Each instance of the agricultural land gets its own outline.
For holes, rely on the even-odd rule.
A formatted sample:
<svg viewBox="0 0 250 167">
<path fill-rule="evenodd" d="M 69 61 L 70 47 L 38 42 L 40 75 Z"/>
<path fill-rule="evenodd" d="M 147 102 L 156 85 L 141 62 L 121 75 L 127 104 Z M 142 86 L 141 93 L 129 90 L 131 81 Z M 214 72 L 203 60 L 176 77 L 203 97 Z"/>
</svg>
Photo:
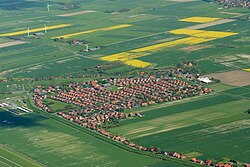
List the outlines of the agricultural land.
<svg viewBox="0 0 250 167">
<path fill-rule="evenodd" d="M 80 167 L 84 166 L 103 167 L 193 167 L 205 166 L 228 167 L 250 167 L 250 4 L 249 0 L 101 0 L 0 0 L 0 152 L 0 167 L 42 167 L 51 166 Z"/>
</svg>

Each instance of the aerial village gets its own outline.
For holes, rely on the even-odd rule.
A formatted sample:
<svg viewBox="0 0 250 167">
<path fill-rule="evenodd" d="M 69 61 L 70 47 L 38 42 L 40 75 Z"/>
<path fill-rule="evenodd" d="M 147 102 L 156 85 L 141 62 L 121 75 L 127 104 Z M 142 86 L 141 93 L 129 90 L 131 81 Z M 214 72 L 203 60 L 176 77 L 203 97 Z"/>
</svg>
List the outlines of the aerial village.
<svg viewBox="0 0 250 167">
<path fill-rule="evenodd" d="M 166 140 L 162 143 L 167 145 L 157 147 L 158 143 L 154 144 L 150 143 L 139 144 L 137 139 L 127 136 L 118 130 L 116 131 L 111 131 L 116 127 L 125 126 L 127 120 L 142 121 L 150 117 L 149 115 L 156 110 L 152 110 L 151 113 L 143 112 L 149 109 L 146 107 L 159 107 L 156 105 L 162 104 L 167 107 L 163 109 L 167 112 L 169 110 L 175 110 L 174 112 L 178 114 L 178 111 L 170 107 L 169 106 L 177 101 L 181 103 L 182 100 L 194 97 L 196 98 L 202 96 L 207 95 L 211 96 L 216 95 L 224 91 L 224 90 L 219 90 L 208 84 L 221 82 L 210 75 L 210 77 L 205 76 L 213 73 L 207 69 L 207 71 L 202 68 L 196 68 L 196 61 L 204 61 L 204 58 L 191 61 L 186 61 L 171 67 L 169 66 L 162 66 L 152 61 L 152 63 L 142 62 L 141 60 L 133 59 L 134 57 L 142 55 L 155 52 L 161 49 L 169 48 L 175 45 L 173 44 L 190 45 L 190 47 L 180 48 L 180 51 L 187 55 L 192 51 L 203 49 L 214 49 L 220 47 L 226 50 L 239 47 L 242 51 L 243 50 L 240 46 L 242 41 L 246 46 L 246 39 L 244 38 L 247 31 L 243 32 L 238 32 L 244 29 L 239 27 L 239 24 L 249 20 L 249 16 L 247 12 L 243 13 L 233 12 L 227 9 L 239 7 L 250 9 L 250 0 L 214 0 L 222 6 L 214 7 L 214 11 L 222 11 L 217 13 L 211 12 L 214 18 L 209 18 L 216 20 L 212 21 L 205 21 L 210 17 L 190 17 L 192 21 L 182 21 L 185 20 L 184 15 L 179 18 L 178 13 L 171 15 L 166 15 L 166 18 L 160 18 L 164 16 L 165 8 L 161 10 L 162 4 L 158 7 L 155 5 L 148 7 L 150 8 L 144 7 L 145 12 L 134 15 L 124 15 L 125 19 L 118 16 L 125 12 L 136 13 L 135 9 L 125 8 L 122 6 L 118 9 L 108 9 L 77 11 L 70 13 L 54 13 L 50 11 L 51 6 L 54 11 L 56 7 L 60 6 L 59 10 L 64 10 L 81 9 L 85 4 L 81 6 L 80 2 L 73 3 L 63 2 L 51 2 L 52 5 L 47 1 L 43 8 L 46 7 L 47 17 L 43 16 L 45 14 L 41 12 L 41 16 L 36 18 L 52 17 L 57 22 L 55 18 L 72 17 L 72 21 L 66 24 L 54 25 L 49 25 L 51 21 L 47 21 L 42 28 L 35 28 L 37 24 L 32 24 L 31 17 L 27 21 L 29 24 L 26 30 L 2 34 L 1 37 L 8 37 L 2 39 L 8 41 L 2 45 L 2 47 L 8 47 L 14 45 L 24 44 L 27 43 L 27 48 L 29 47 L 28 44 L 34 44 L 34 51 L 42 49 L 36 44 L 42 44 L 47 52 L 51 46 L 51 50 L 59 49 L 58 50 L 68 52 L 65 56 L 60 59 L 53 55 L 55 53 L 42 54 L 43 57 L 38 64 L 46 64 L 51 61 L 46 59 L 48 55 L 54 58 L 50 60 L 59 60 L 52 63 L 49 65 L 56 65 L 60 66 L 59 70 L 65 69 L 66 73 L 62 75 L 50 75 L 42 77 L 25 77 L 25 75 L 20 75 L 24 72 L 30 73 L 26 76 L 31 76 L 31 73 L 36 73 L 39 69 L 46 68 L 50 68 L 42 65 L 30 66 L 31 65 L 37 64 L 32 62 L 26 66 L 16 68 L 10 67 L 6 68 L 7 70 L 2 73 L 2 77 L 7 74 L 12 74 L 11 77 L 5 78 L 0 78 L 0 80 L 6 88 L 2 94 L 6 95 L 6 100 L 0 101 L 0 108 L 14 114 L 14 118 L 30 113 L 37 111 L 37 114 L 48 116 L 52 116 L 53 120 L 61 120 L 61 122 L 67 122 L 71 125 L 70 130 L 74 125 L 76 128 L 76 134 L 81 130 L 93 133 L 93 136 L 98 134 L 98 139 L 100 138 L 109 142 L 108 146 L 113 142 L 115 146 L 119 145 L 119 148 L 127 148 L 123 150 L 131 150 L 140 154 L 148 156 L 156 157 L 162 160 L 171 160 L 176 161 L 180 160 L 181 164 L 186 162 L 189 166 L 200 166 L 223 167 L 250 167 L 250 164 L 246 163 L 241 160 L 237 161 L 232 158 L 224 157 L 219 157 L 215 154 L 210 157 L 210 155 L 204 157 L 202 151 L 198 152 L 191 152 L 191 150 L 178 151 L 175 142 L 172 147 Z M 77 142 L 79 134 L 75 136 L 65 133 L 60 130 L 56 133 L 53 128 L 53 131 L 41 130 L 42 131 L 37 130 L 37 134 L 29 133 L 31 134 L 24 134 L 25 142 L 29 140 L 29 142 L 38 141 L 39 139 L 39 143 L 34 142 L 32 147 L 41 149 L 46 154 L 52 152 L 56 150 L 56 154 L 61 155 L 59 151 L 65 152 L 65 147 L 58 150 L 54 149 L 58 146 L 66 145 L 67 147 L 69 142 L 73 140 L 75 145 L 76 143 L 78 149 L 79 145 Z M 144 39 L 152 40 L 149 46 L 138 48 L 124 52 L 99 58 L 98 55 L 95 56 L 99 59 L 90 67 L 77 66 L 83 70 L 83 73 L 78 73 L 73 70 L 72 74 L 66 68 L 71 68 L 61 65 L 70 60 L 72 59 L 64 60 L 68 53 L 72 57 L 71 54 L 74 53 L 74 57 L 71 62 L 82 59 L 84 60 L 88 58 L 90 63 L 92 59 L 87 56 L 96 51 L 99 54 L 98 50 L 103 50 L 108 52 L 109 47 L 112 49 L 117 46 L 125 46 L 127 41 L 134 40 L 140 42 L 139 39 L 145 43 Z M 150 17 L 156 17 L 151 20 L 159 20 L 159 26 L 162 19 L 178 21 L 179 24 L 201 24 L 192 26 L 197 28 L 191 28 L 189 27 L 170 31 L 164 29 L 164 33 L 160 38 L 158 33 L 163 34 L 157 30 L 144 30 L 143 28 L 147 24 L 153 24 L 150 26 L 155 27 L 156 23 L 152 22 L 151 21 Z M 108 25 L 111 27 L 101 27 L 92 25 L 91 21 L 95 20 L 100 16 L 100 11 L 102 11 L 104 16 L 108 16 L 111 18 L 105 18 L 114 23 L 118 20 L 119 24 L 123 20 L 127 20 L 128 24 L 114 25 Z M 30 89 L 25 91 L 26 85 L 22 84 L 22 91 L 19 92 L 15 91 L 11 91 L 7 84 L 13 84 L 18 79 L 20 83 L 19 78 L 14 78 L 14 71 L 18 71 L 24 68 L 25 71 L 17 72 L 18 75 L 22 76 L 21 81 L 30 81 L 26 83 Z M 224 23 L 228 23 L 231 29 L 229 22 L 237 21 L 237 23 L 233 24 L 235 32 L 229 32 L 232 30 L 226 29 L 228 30 L 218 31 L 204 30 L 202 29 Z M 226 34 L 242 34 L 242 38 L 234 37 L 232 41 L 226 41 L 220 43 L 216 43 L 212 40 L 219 38 L 220 38 Z M 93 20 L 91 18 L 91 16 L 84 20 L 84 24 L 79 24 L 80 20 L 76 20 L 71 16 L 90 13 L 96 13 L 96 16 L 93 16 Z M 121 72 L 118 70 L 114 72 L 110 69 L 115 69 L 116 66 L 120 66 L 120 62 L 132 67 L 129 71 Z M 5 114 L 6 118 L 2 122 L 3 127 L 7 129 L 7 135 L 10 131 L 8 128 L 16 125 L 9 121 L 9 114 Z M 209 63 L 217 63 L 218 68 L 214 72 L 223 72 L 219 67 L 227 68 L 232 70 L 231 67 L 222 64 L 222 60 L 215 60 L 219 62 L 212 61 Z M 120 33 L 116 32 L 111 35 L 107 34 L 101 35 L 102 32 L 121 29 L 131 27 L 131 28 Z M 205 110 L 201 110 L 202 113 L 198 113 L 193 115 L 189 113 L 183 113 L 185 119 L 189 119 L 188 115 L 190 114 L 193 118 L 199 119 L 199 115 L 203 115 Z M 16 145 L 6 145 L 11 148 L 10 150 L 6 149 L 8 154 L 14 147 L 16 150 L 13 155 L 25 152 L 21 149 L 17 149 Z M 10 167 L 8 164 L 20 165 L 2 156 L 3 154 L 0 157 L 5 160 L 0 162 L 0 164 L 3 163 Z M 83 39 L 80 35 L 93 33 L 96 32 L 100 33 L 100 36 L 96 35 L 96 40 L 91 36 Z M 39 132 L 47 132 L 43 134 L 55 133 L 56 135 L 49 138 L 47 135 L 41 141 Z M 55 36 L 52 34 L 47 34 L 49 30 L 64 28 L 66 29 L 59 30 L 55 34 L 60 36 Z M 198 41 L 213 41 L 212 45 L 198 45 Z M 100 42 L 99 38 L 104 40 L 107 36 L 113 43 L 108 44 Z M 7 7 L 7 10 L 13 11 L 19 9 L 19 6 L 12 5 Z M 86 29 L 95 27 L 95 29 L 78 32 L 72 32 L 81 29 L 84 25 Z M 169 120 L 165 118 L 159 118 L 166 121 L 164 123 L 160 122 L 159 127 L 166 123 L 172 126 L 172 122 L 168 122 Z M 172 38 L 173 35 L 186 35 L 191 36 L 186 38 Z M 46 39 L 52 41 L 53 39 L 53 45 L 44 45 L 43 41 Z M 35 150 L 32 154 L 28 153 L 28 160 L 31 160 L 37 151 Z M 159 130 L 158 133 L 151 133 L 152 137 L 159 139 L 157 135 L 163 131 Z M 58 144 L 50 148 L 46 147 L 49 145 L 56 140 Z M 74 158 L 72 163 L 66 166 L 72 165 L 85 166 L 78 164 Z M 81 154 L 85 152 L 87 147 L 82 147 L 83 151 L 78 153 L 81 157 L 85 157 Z M 68 137 L 68 141 L 64 140 L 64 138 L 58 138 L 57 134 Z M 225 90 L 236 89 L 235 86 L 226 86 Z M 19 145 L 23 145 L 25 151 L 30 144 L 22 144 L 18 141 Z M 95 152 L 92 152 L 91 157 L 95 161 L 97 161 Z M 183 0 L 175 0 L 170 3 L 178 2 L 175 4 L 186 2 Z M 131 32 L 131 36 L 119 35 L 125 32 Z M 241 54 L 237 54 L 237 57 L 245 59 L 246 55 Z M 249 93 L 243 93 L 245 99 L 250 98 Z M 235 99 L 236 104 L 244 104 L 242 99 L 237 101 Z M 135 31 L 143 37 L 132 36 Z M 57 78 L 57 82 L 42 82 L 48 80 L 53 80 Z M 191 8 L 195 11 L 195 5 L 191 5 L 186 9 Z M 95 65 L 105 60 L 107 64 Z M 4 150 L 5 148 L 1 142 L 0 145 L 0 149 Z M 134 23 L 133 19 L 138 19 L 139 21 L 132 25 L 131 22 Z M 195 18 L 205 18 L 203 20 L 195 21 Z M 60 35 L 61 32 L 67 32 L 71 34 Z M 138 131 L 139 128 L 133 125 L 131 127 Z M 197 32 L 197 35 L 189 34 L 189 32 Z M 46 143 L 43 150 L 42 145 L 38 145 L 41 143 Z M 47 144 L 45 139 L 49 139 L 51 143 Z M 172 139 L 167 133 L 166 139 Z M 99 146 L 98 145 L 92 149 L 96 151 Z M 112 159 L 108 162 L 113 164 L 113 158 L 111 153 Z M 203 141 L 199 146 L 206 146 Z M 249 108 L 245 113 L 250 114 L 250 109 Z M 246 71 L 245 63 L 241 63 Z M 191 136 L 192 129 L 187 133 Z M 182 32 L 183 33 L 171 33 L 175 31 Z M 136 64 L 139 63 L 146 64 L 145 66 Z M 22 93 L 25 98 L 18 96 Z M 145 23 L 139 19 L 146 19 Z M 15 29 L 22 29 L 22 27 L 15 27 Z M 63 163 L 65 162 L 61 159 L 57 160 Z M 33 161 L 39 165 L 40 161 Z M 7 40 L 16 40 L 14 43 Z M 211 111 L 216 109 L 210 108 L 207 109 Z M 62 144 L 57 141 L 59 140 L 63 140 Z M 83 144 L 84 145 L 88 142 L 78 142 Z M 19 36 L 21 35 L 27 33 L 27 36 Z M 8 51 L 6 48 L 6 55 L 9 55 Z M 8 60 L 6 64 L 12 65 Z M 38 42 L 30 42 L 33 40 L 40 41 Z M 220 110 L 225 112 L 225 107 Z M 164 38 L 170 34 L 170 38 Z M 229 96 L 232 94 L 223 92 Z M 29 104 L 32 108 L 32 110 L 28 108 Z M 203 120 L 207 120 L 206 114 Z M 177 61 L 184 59 L 180 57 Z M 179 123 L 180 118 L 175 121 Z M 67 157 L 62 156 L 65 161 Z M 191 3 L 192 0 L 185 0 Z M 205 60 L 210 59 L 214 54 Z M 214 104 L 212 106 L 221 105 L 219 104 Z M 178 144 L 182 144 L 182 143 L 177 140 Z M 168 7 L 166 7 L 166 11 L 169 11 Z M 20 23 L 24 24 L 24 21 L 20 21 Z M 196 124 L 201 124 L 198 120 Z M 174 136 L 172 137 L 180 138 L 179 136 Z M 70 152 L 69 158 L 73 154 Z M 225 15 L 232 15 L 232 17 L 226 16 Z M 27 52 L 23 51 L 24 56 Z M 118 56 L 123 55 L 119 58 L 115 58 Z M 33 136 L 38 135 L 37 139 Z M 103 159 L 99 160 L 102 164 Z M 117 0 L 108 0 L 112 2 Z M 197 13 L 201 13 L 203 16 L 202 12 L 198 11 Z M 198 40 L 193 43 L 192 40 Z M 23 121 L 29 122 L 29 119 Z M 183 143 L 183 146 L 186 150 L 186 147 Z M 46 162 L 46 160 L 42 160 L 41 162 Z M 223 101 L 221 104 L 228 102 Z M 191 142 L 196 144 L 192 139 Z M 26 155 L 21 158 L 25 159 Z M 141 5 L 133 5 L 137 7 Z M 150 32 L 154 32 L 154 34 L 150 34 Z M 146 36 L 142 36 L 145 32 Z M 157 41 L 153 41 L 153 39 L 157 39 Z M 123 59 L 127 61 L 119 61 Z M 242 95 L 234 95 L 238 97 Z M 19 131 L 23 131 L 20 127 Z M 152 132 L 156 129 L 152 128 Z M 114 162 L 117 160 L 115 156 Z M 221 17 L 219 14 L 224 14 Z M 125 43 L 120 43 L 118 40 Z M 96 60 L 96 59 L 93 55 L 93 59 Z M 231 103 L 229 98 L 228 103 Z M 179 19 L 174 20 L 175 17 Z M 73 59 L 76 57 L 80 59 Z M 172 59 L 174 63 L 176 60 Z M 36 81 L 43 81 L 41 82 L 34 82 Z M 46 125 L 50 123 L 45 122 Z M 200 8 L 199 4 L 196 5 Z M 214 17 L 218 14 L 218 17 Z M 101 23 L 104 20 L 100 20 Z M 13 49 L 17 51 L 19 49 Z M 132 58 L 128 57 L 132 55 Z M 43 61 L 44 58 L 47 61 Z M 27 69 L 26 67 L 32 67 Z M 42 109 L 45 112 L 41 112 Z M 228 120 L 229 124 L 231 120 Z M 12 135 L 11 138 L 15 138 Z M 89 143 L 90 146 L 93 143 Z M 227 147 L 230 145 L 224 145 Z M 61 79 L 64 81 L 59 81 Z M 151 122 L 150 124 L 155 124 Z M 221 149 L 222 151 L 226 150 Z"/>
<path fill-rule="evenodd" d="M 40 85 L 35 89 L 33 98 L 38 108 L 48 112 L 52 112 L 48 105 L 43 103 L 43 99 L 51 99 L 62 102 L 75 105 L 80 107 L 80 109 L 59 112 L 55 113 L 62 118 L 75 123 L 81 126 L 97 132 L 113 140 L 138 150 L 152 152 L 152 153 L 175 158 L 192 161 L 194 163 L 202 165 L 220 167 L 232 167 L 238 164 L 236 161 L 231 161 L 227 163 L 216 163 L 209 159 L 205 160 L 198 159 L 195 157 L 187 157 L 186 155 L 173 151 L 167 152 L 153 146 L 149 148 L 137 144 L 122 136 L 111 134 L 108 130 L 108 126 L 115 126 L 119 125 L 119 122 L 126 119 L 134 119 L 146 116 L 138 112 L 133 112 L 132 109 L 143 107 L 145 107 L 159 103 L 180 100 L 189 97 L 212 93 L 211 89 L 206 88 L 204 83 L 216 82 L 216 80 L 200 77 L 199 74 L 192 71 L 192 62 L 182 64 L 182 68 L 169 68 L 162 70 L 158 70 L 147 72 L 138 72 L 137 76 L 122 78 L 124 77 L 111 78 L 99 80 L 95 80 L 79 83 L 70 83 L 64 88 L 60 85 L 44 87 Z M 249 164 L 245 164 L 245 167 L 249 167 Z"/>
<path fill-rule="evenodd" d="M 70 83 L 66 86 L 58 85 L 52 85 L 44 87 L 43 85 L 38 85 L 33 91 L 33 99 L 38 109 L 39 108 L 50 113 L 54 113 L 49 106 L 44 103 L 44 100 L 49 99 L 73 105 L 79 107 L 76 109 L 63 110 L 55 113 L 56 115 L 71 122 L 73 122 L 83 127 L 97 132 L 113 140 L 138 150 L 175 158 L 192 161 L 197 164 L 210 166 L 223 167 L 231 167 L 238 163 L 236 162 L 231 162 L 219 164 L 210 160 L 202 160 L 195 157 L 188 157 L 184 154 L 173 151 L 168 152 L 153 146 L 148 148 L 144 146 L 139 145 L 120 135 L 115 135 L 109 132 L 107 128 L 114 126 L 120 126 L 120 121 L 128 119 L 138 119 L 145 116 L 142 113 L 132 110 L 144 107 L 165 102 L 175 101 L 195 96 L 212 93 L 212 89 L 206 88 L 206 84 L 218 81 L 212 78 L 201 77 L 193 67 L 196 62 L 187 62 L 172 68 L 161 69 L 137 72 L 137 74 L 130 77 L 114 77 L 74 83 Z M 249 167 L 249 165 L 245 163 L 245 167 Z M 96 68 L 102 68 L 100 65 Z"/>
<path fill-rule="evenodd" d="M 137 76 L 122 78 L 124 77 L 111 78 L 99 80 L 95 80 L 79 83 L 70 83 L 64 88 L 59 85 L 44 87 L 40 85 L 35 89 L 33 98 L 38 108 L 45 110 L 43 111 L 51 112 L 51 108 L 42 102 L 46 98 L 78 106 L 81 108 L 67 111 L 57 112 L 58 116 L 75 123 L 81 126 L 95 131 L 105 136 L 130 147 L 143 151 L 148 151 L 153 153 L 180 159 L 188 159 L 188 157 L 179 153 L 171 151 L 172 152 L 163 151 L 159 148 L 153 147 L 148 148 L 137 144 L 122 136 L 114 135 L 108 132 L 108 126 L 116 126 L 121 120 L 128 119 L 135 119 L 145 116 L 139 112 L 132 112 L 132 109 L 153 105 L 157 103 L 180 100 L 185 98 L 204 94 L 208 94 L 212 92 L 212 90 L 205 87 L 203 81 L 197 73 L 191 73 L 192 62 L 188 64 L 184 64 L 184 68 L 169 68 L 162 70 L 158 70 L 151 72 L 139 72 Z M 204 161 L 193 157 L 189 161 L 202 165 L 224 167 L 228 167 L 233 166 L 232 162 L 223 164 L 217 164 L 211 160 Z"/>
<path fill-rule="evenodd" d="M 216 0 L 219 4 L 223 4 L 224 6 L 224 8 L 237 7 L 239 7 L 250 8 L 250 3 L 249 1 L 239 0 Z"/>
<path fill-rule="evenodd" d="M 34 92 L 33 100 L 38 108 L 48 112 L 52 112 L 48 105 L 42 102 L 45 99 L 49 99 L 75 105 L 80 108 L 67 111 L 58 112 L 55 114 L 62 118 L 75 123 L 81 126 L 97 132 L 113 140 L 121 143 L 135 149 L 142 151 L 147 151 L 152 153 L 179 159 L 192 161 L 192 162 L 200 165 L 220 167 L 234 167 L 238 162 L 233 160 L 227 163 L 217 163 L 210 159 L 206 160 L 197 159 L 196 157 L 187 157 L 186 155 L 173 151 L 165 151 L 153 146 L 149 148 L 139 145 L 120 135 L 115 135 L 108 132 L 108 128 L 114 126 L 119 126 L 120 121 L 127 119 L 136 119 L 146 116 L 137 111 L 133 112 L 133 109 L 144 107 L 160 103 L 180 100 L 189 97 L 212 93 L 212 89 L 206 88 L 206 84 L 213 82 L 218 82 L 218 80 L 211 78 L 201 77 L 193 67 L 196 62 L 187 62 L 172 68 L 168 68 L 159 70 L 151 70 L 146 72 L 142 71 L 131 77 L 119 77 L 88 81 L 80 83 L 71 83 L 64 87 L 60 85 L 44 87 L 42 85 L 38 85 Z M 249 167 L 249 164 L 245 164 L 244 167 Z"/>
</svg>

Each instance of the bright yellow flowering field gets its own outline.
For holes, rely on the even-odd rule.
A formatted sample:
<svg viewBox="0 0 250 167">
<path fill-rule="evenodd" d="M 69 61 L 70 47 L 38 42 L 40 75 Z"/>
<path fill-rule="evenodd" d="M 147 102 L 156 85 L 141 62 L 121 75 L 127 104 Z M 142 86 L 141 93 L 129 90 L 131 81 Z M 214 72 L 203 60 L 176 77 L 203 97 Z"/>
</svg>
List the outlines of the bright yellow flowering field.
<svg viewBox="0 0 250 167">
<path fill-rule="evenodd" d="M 149 55 L 153 52 L 155 52 L 161 49 L 172 47 L 179 45 L 193 45 L 206 42 L 220 38 L 225 38 L 223 37 L 231 36 L 236 34 L 238 33 L 229 32 L 225 32 L 200 30 L 180 29 L 176 29 L 178 30 L 173 30 L 168 32 L 175 34 L 182 34 L 189 35 L 189 37 L 179 39 L 162 43 L 144 47 L 128 51 L 129 52 L 124 52 L 107 56 L 101 58 L 101 60 L 110 61 L 120 61 L 128 65 L 142 68 L 151 65 L 150 63 L 137 60 L 134 59 L 140 57 Z"/>
<path fill-rule="evenodd" d="M 248 69 L 242 69 L 245 71 L 250 72 L 250 68 L 246 68 Z"/>
<path fill-rule="evenodd" d="M 144 68 L 151 65 L 151 63 L 146 62 L 134 59 L 135 60 L 131 60 L 125 61 L 122 63 L 132 66 L 142 68 Z"/>
<path fill-rule="evenodd" d="M 219 18 L 205 17 L 191 17 L 187 18 L 181 19 L 178 21 L 190 22 L 201 23 L 205 23 L 215 21 L 221 19 Z"/>
<path fill-rule="evenodd" d="M 22 30 L 24 31 L 11 32 L 13 33 L 0 34 L 0 36 L 13 36 L 18 35 L 25 34 L 29 31 L 26 30 Z M 49 30 L 54 29 L 61 28 L 69 26 L 71 26 L 71 24 L 62 24 L 58 25 L 52 26 L 47 26 L 46 29 Z M 43 26 L 42 28 L 30 29 L 29 33 L 30 32 L 31 33 L 35 32 L 44 31 L 45 28 Z"/>
<path fill-rule="evenodd" d="M 78 32 L 64 35 L 55 37 L 52 38 L 57 38 L 62 37 L 66 39 L 71 37 L 79 35 L 92 33 L 102 31 L 110 31 L 112 30 L 124 28 L 132 26 L 133 25 L 127 24 L 123 24 L 115 26 L 101 28 L 90 30 Z"/>
</svg>

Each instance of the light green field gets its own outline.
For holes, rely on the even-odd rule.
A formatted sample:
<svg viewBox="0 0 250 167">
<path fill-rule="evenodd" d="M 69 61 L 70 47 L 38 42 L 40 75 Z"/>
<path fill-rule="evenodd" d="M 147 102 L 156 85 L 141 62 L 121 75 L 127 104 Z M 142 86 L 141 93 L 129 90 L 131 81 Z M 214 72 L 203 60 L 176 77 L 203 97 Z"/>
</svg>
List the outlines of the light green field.
<svg viewBox="0 0 250 167">
<path fill-rule="evenodd" d="M 8 166 L 17 167 L 24 166 L 37 167 L 41 167 L 45 165 L 40 164 L 37 162 L 36 162 L 30 158 L 23 155 L 13 150 L 2 145 L 0 145 L 0 163 L 2 167 L 10 167 Z"/>
<path fill-rule="evenodd" d="M 192 110 L 188 110 L 184 112 L 169 115 L 149 120 L 133 123 L 116 128 L 110 131 L 121 134 L 131 139 L 134 139 L 143 137 L 153 135 L 160 133 L 188 127 L 201 124 L 201 123 L 208 124 L 212 121 L 216 122 L 222 122 L 218 120 L 227 120 L 239 116 L 244 116 L 244 113 L 239 111 L 244 111 L 250 100 L 237 100 L 237 101 L 225 103 L 217 105 L 201 108 L 203 109 Z M 168 108 L 165 108 L 166 112 L 167 112 Z M 236 108 L 239 112 L 235 112 Z"/>
<path fill-rule="evenodd" d="M 12 41 L 10 39 L 2 38 L 0 38 L 0 44 L 6 43 Z"/>
</svg>

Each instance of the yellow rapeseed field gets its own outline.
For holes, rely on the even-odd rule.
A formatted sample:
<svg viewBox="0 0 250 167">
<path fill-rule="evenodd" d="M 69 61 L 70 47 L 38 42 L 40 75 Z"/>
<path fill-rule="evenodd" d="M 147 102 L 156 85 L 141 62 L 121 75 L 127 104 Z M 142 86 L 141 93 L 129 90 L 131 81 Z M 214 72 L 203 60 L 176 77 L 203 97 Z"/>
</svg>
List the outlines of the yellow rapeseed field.
<svg viewBox="0 0 250 167">
<path fill-rule="evenodd" d="M 127 60 L 136 58 L 141 57 L 142 57 L 150 54 L 146 53 L 142 53 L 144 52 L 138 53 L 134 53 L 130 51 L 126 52 L 124 52 L 120 53 L 107 56 L 100 58 L 101 60 L 113 62 L 111 61 L 127 61 Z"/>
<path fill-rule="evenodd" d="M 242 69 L 245 71 L 250 72 L 250 68 L 246 68 L 248 69 Z"/>
<path fill-rule="evenodd" d="M 222 38 L 238 34 L 239 33 L 231 32 L 227 32 L 213 31 L 205 31 L 202 33 L 198 33 L 193 36 L 198 37 L 203 37 L 208 38 L 206 37 L 217 38 Z"/>
<path fill-rule="evenodd" d="M 164 48 L 173 47 L 179 45 L 188 44 L 186 45 L 191 45 L 200 43 L 205 42 L 216 39 L 217 38 L 204 38 L 193 36 L 189 37 L 188 37 L 172 41 L 158 44 L 150 46 L 137 49 L 129 51 L 129 52 L 138 54 L 138 53 L 145 52 L 154 52 Z M 141 53 L 140 56 L 133 56 L 134 58 L 137 57 L 141 57 Z"/>
<path fill-rule="evenodd" d="M 124 52 L 120 53 L 107 56 L 101 58 L 101 60 L 110 61 L 110 62 L 115 61 L 125 61 L 129 59 L 130 58 L 131 59 L 132 54 L 127 52 Z"/>
<path fill-rule="evenodd" d="M 142 68 L 144 68 L 151 65 L 151 63 L 146 62 L 139 60 L 134 59 L 134 60 L 123 61 L 123 63 L 131 66 Z"/>
<path fill-rule="evenodd" d="M 207 31 L 203 30 L 199 30 L 185 29 L 175 29 L 177 30 L 173 30 L 169 31 L 169 33 L 176 34 L 181 34 L 190 35 L 190 36 L 194 35 L 198 33 L 203 33 Z"/>
<path fill-rule="evenodd" d="M 12 32 L 10 33 L 0 34 L 0 36 L 12 36 L 24 34 L 27 34 L 28 32 L 27 30 L 23 30 L 23 31 Z M 54 29 L 61 28 L 69 26 L 71 26 L 71 24 L 59 24 L 61 25 L 48 26 L 46 27 L 48 31 L 49 30 Z M 42 28 L 30 29 L 29 33 L 30 32 L 31 33 L 35 32 L 44 31 L 45 28 L 43 26 Z"/>
<path fill-rule="evenodd" d="M 190 17 L 188 18 L 181 19 L 178 21 L 190 22 L 201 23 L 205 23 L 215 21 L 221 19 L 219 18 L 204 17 Z"/>
<path fill-rule="evenodd" d="M 140 67 L 143 68 L 151 65 L 151 63 L 140 61 L 142 60 L 136 60 L 136 57 L 137 58 L 149 55 L 153 52 L 155 52 L 161 49 L 163 49 L 180 45 L 193 45 L 202 43 L 217 39 L 226 37 L 238 34 L 239 33 L 229 32 L 211 31 L 201 30 L 181 29 L 177 29 L 175 30 L 169 31 L 170 33 L 177 34 L 182 34 L 190 36 L 188 37 L 187 37 L 175 40 L 144 47 L 128 51 L 129 52 L 124 52 L 107 56 L 101 58 L 101 60 L 113 62 L 111 61 L 120 61 L 128 65 L 136 67 Z M 210 18 L 210 20 L 215 20 L 219 18 L 217 18 Z M 250 71 L 250 69 L 245 69 L 245 71 Z M 198 20 L 197 17 L 192 17 L 197 20 Z M 209 20 L 207 17 L 207 21 Z"/>
<path fill-rule="evenodd" d="M 113 62 L 111 61 L 120 61 L 128 65 L 134 66 L 137 67 L 141 67 L 143 68 L 148 66 L 152 64 L 145 62 L 137 60 L 134 59 L 137 58 L 145 56 L 150 55 L 151 52 L 155 52 L 161 49 L 172 47 L 179 45 L 193 45 L 198 44 L 225 37 L 237 34 L 238 33 L 226 32 L 209 31 L 201 30 L 193 30 L 179 29 L 177 30 L 168 31 L 175 34 L 185 34 L 191 36 L 189 37 L 188 37 L 172 41 L 162 43 L 136 49 L 125 52 L 120 53 L 107 56 L 101 58 L 101 60 Z"/>
<path fill-rule="evenodd" d="M 180 44 L 184 44 L 190 39 L 186 38 L 181 39 L 168 42 L 166 42 L 154 45 L 141 48 L 133 50 L 129 51 L 133 53 L 148 52 L 153 52 L 163 48 L 172 47 Z"/>
<path fill-rule="evenodd" d="M 100 58 L 102 60 L 111 62 L 115 61 L 119 61 L 123 62 L 123 63 L 131 66 L 143 68 L 148 66 L 152 64 L 145 62 L 138 60 L 132 59 L 137 57 L 134 56 L 137 55 L 138 57 L 142 57 L 143 55 L 143 53 L 138 55 L 138 54 L 131 53 L 127 52 L 123 52 L 121 53 L 115 54 L 108 56 L 107 56 Z"/>
<path fill-rule="evenodd" d="M 169 30 L 170 33 L 177 34 L 182 34 L 191 36 L 195 37 L 212 38 L 222 38 L 238 34 L 239 33 L 231 32 L 227 32 L 215 31 L 199 30 L 183 29 L 178 29 L 170 31 Z"/>
<path fill-rule="evenodd" d="M 206 38 L 192 37 L 188 37 L 185 39 L 189 39 L 184 43 L 188 45 L 193 45 L 202 43 L 206 42 L 217 39 L 215 38 Z"/>
<path fill-rule="evenodd" d="M 54 38 L 59 38 L 61 37 L 67 39 L 67 38 L 71 38 L 71 37 L 79 35 L 92 33 L 102 31 L 110 31 L 112 30 L 124 28 L 132 26 L 133 25 L 127 24 L 122 24 L 120 25 L 114 26 L 101 28 L 90 30 L 78 32 L 64 35 L 53 37 Z"/>
</svg>

